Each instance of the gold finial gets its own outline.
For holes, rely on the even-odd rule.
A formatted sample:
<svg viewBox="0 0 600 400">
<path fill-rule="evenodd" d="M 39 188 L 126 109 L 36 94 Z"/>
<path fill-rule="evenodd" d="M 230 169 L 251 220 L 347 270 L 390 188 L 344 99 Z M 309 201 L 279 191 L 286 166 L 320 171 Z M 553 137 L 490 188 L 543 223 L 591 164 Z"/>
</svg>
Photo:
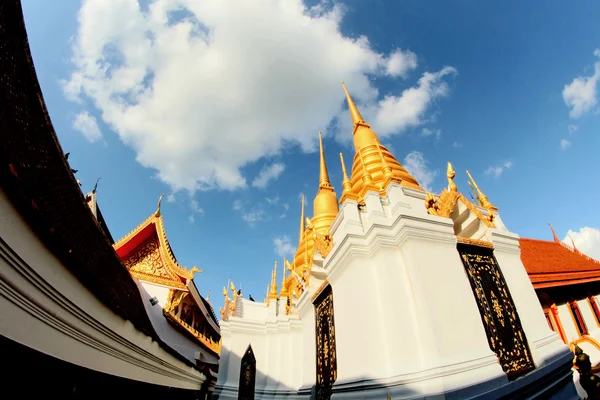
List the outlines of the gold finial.
<svg viewBox="0 0 600 400">
<path fill-rule="evenodd" d="M 190 273 L 194 274 L 195 273 L 202 273 L 205 271 L 203 270 L 198 269 L 196 265 L 194 265 L 192 269 L 191 268 Z"/>
<path fill-rule="evenodd" d="M 381 150 L 380 144 L 377 139 L 376 141 L 375 139 L 374 143 L 377 148 L 380 158 L 381 158 L 384 176 L 387 178 L 391 178 L 393 175 L 391 167 L 388 165 L 383 154 Z"/>
<path fill-rule="evenodd" d="M 287 260 L 288 259 L 284 258 L 283 263 L 283 271 L 282 278 L 281 289 L 280 293 L 281 297 L 287 297 L 288 295 L 288 293 L 286 285 L 286 266 Z"/>
<path fill-rule="evenodd" d="M 321 131 L 317 134 L 319 135 L 320 157 L 320 176 L 319 187 L 322 188 L 324 187 L 327 188 L 331 187 L 326 164 L 324 153 L 322 137 Z"/>
<path fill-rule="evenodd" d="M 342 167 L 343 175 L 343 186 L 344 192 L 347 192 L 351 190 L 351 183 L 347 173 L 347 171 L 344 160 L 343 153 L 340 152 L 340 158 Z"/>
<path fill-rule="evenodd" d="M 272 275 L 270 287 L 270 298 L 275 299 L 277 298 L 277 294 L 276 277 L 276 270 L 278 264 L 276 260 L 274 263 L 274 267 L 272 271 Z"/>
<path fill-rule="evenodd" d="M 291 272 L 293 271 L 293 265 L 286 259 L 284 259 L 284 264 L 287 270 Z"/>
<path fill-rule="evenodd" d="M 230 282 L 230 286 L 229 288 L 232 292 L 234 294 L 237 292 L 235 286 L 233 282 Z"/>
<path fill-rule="evenodd" d="M 165 195 L 165 193 L 162 193 L 159 198 L 158 203 L 157 210 L 155 214 L 158 216 L 159 214 L 160 216 L 161 202 L 162 200 Z"/>
<path fill-rule="evenodd" d="M 222 293 L 227 301 L 228 298 L 228 292 L 226 287 L 223 287 L 223 291 Z"/>
<path fill-rule="evenodd" d="M 492 204 L 488 199 L 482 192 L 471 175 L 467 169 L 467 174 L 469 177 L 471 182 L 469 183 L 471 187 L 475 189 L 478 199 L 478 200 L 481 206 L 489 210 L 496 210 L 498 209 L 494 206 Z"/>
<path fill-rule="evenodd" d="M 448 185 L 448 190 L 451 192 L 457 192 L 457 187 L 454 181 L 455 173 L 455 172 L 451 163 L 449 161 L 448 163 L 447 171 Z"/>
<path fill-rule="evenodd" d="M 307 229 L 312 229 L 313 225 L 311 219 L 307 217 L 306 216 L 306 220 L 305 218 Z"/>
<path fill-rule="evenodd" d="M 301 196 L 301 209 L 300 228 L 299 239 L 298 243 L 299 247 L 302 241 L 304 236 L 305 226 L 304 222 L 305 216 L 304 210 L 305 204 L 305 196 L 303 193 Z"/>
<path fill-rule="evenodd" d="M 349 93 L 344 82 L 342 82 L 342 84 L 346 97 L 350 114 L 352 118 L 354 125 L 357 125 L 362 123 L 364 124 L 365 122 Z"/>
</svg>

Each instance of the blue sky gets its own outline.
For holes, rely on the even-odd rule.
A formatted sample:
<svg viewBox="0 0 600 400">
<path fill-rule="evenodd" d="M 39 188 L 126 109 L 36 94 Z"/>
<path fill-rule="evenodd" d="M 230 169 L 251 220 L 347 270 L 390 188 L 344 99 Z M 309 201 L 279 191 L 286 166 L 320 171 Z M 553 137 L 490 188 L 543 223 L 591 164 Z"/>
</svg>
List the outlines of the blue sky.
<svg viewBox="0 0 600 400">
<path fill-rule="evenodd" d="M 36 70 L 55 129 L 86 192 L 101 177 L 97 195 L 113 237 L 120 238 L 153 213 L 160 193 L 169 195 L 162 208 L 168 236 L 180 263 L 205 270 L 195 282 L 205 296 L 210 288 L 214 306 L 222 305 L 220 291 L 230 277 L 247 294 L 262 300 L 274 261 L 291 252 L 297 242 L 301 193 L 307 193 L 307 214 L 312 216 L 312 203 L 318 183 L 317 131 L 322 130 L 330 175 L 339 196 L 341 189 L 340 150 L 352 160 L 350 123 L 340 82 L 344 79 L 368 122 L 421 184 L 438 193 L 444 186 L 446 161 L 454 163 L 459 189 L 467 193 L 465 169 L 469 169 L 484 192 L 499 209 L 507 228 L 523 237 L 552 239 L 547 223 L 551 222 L 562 239 L 569 231 L 581 250 L 600 258 L 599 187 L 600 109 L 597 102 L 600 64 L 600 4 L 590 1 L 573 4 L 555 1 L 507 2 L 495 5 L 484 2 L 360 1 L 332 2 L 268 1 L 246 6 L 232 0 L 226 9 L 212 1 L 166 1 L 104 0 L 72 1 L 22 0 Z"/>
</svg>

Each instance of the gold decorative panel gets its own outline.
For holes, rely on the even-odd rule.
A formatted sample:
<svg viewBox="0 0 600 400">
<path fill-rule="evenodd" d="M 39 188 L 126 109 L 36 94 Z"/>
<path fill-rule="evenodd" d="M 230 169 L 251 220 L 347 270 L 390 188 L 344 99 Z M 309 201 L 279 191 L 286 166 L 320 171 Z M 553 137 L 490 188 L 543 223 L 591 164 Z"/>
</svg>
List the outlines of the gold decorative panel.
<svg viewBox="0 0 600 400">
<path fill-rule="evenodd" d="M 334 316 L 333 295 L 331 286 L 327 285 L 322 291 L 314 303 L 316 320 L 316 386 L 316 398 L 319 400 L 330 399 L 333 385 L 337 377 L 337 364 L 335 335 Z"/>
<path fill-rule="evenodd" d="M 495 352 L 504 371 L 510 379 L 514 379 L 530 371 L 535 368 L 523 329 L 515 306 L 501 271 L 494 256 L 492 248 L 462 243 L 458 243 L 457 247 L 474 293 L 491 350 Z"/>
</svg>

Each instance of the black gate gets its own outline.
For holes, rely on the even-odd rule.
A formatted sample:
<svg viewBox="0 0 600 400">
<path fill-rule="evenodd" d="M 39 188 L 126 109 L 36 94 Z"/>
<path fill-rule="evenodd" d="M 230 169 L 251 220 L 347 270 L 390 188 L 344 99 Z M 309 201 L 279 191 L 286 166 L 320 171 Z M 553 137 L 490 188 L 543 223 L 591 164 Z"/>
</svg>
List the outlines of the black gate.
<svg viewBox="0 0 600 400">
<path fill-rule="evenodd" d="M 250 344 L 241 360 L 238 400 L 254 400 L 256 375 L 256 360 L 251 346 Z"/>
<path fill-rule="evenodd" d="M 327 285 L 314 302 L 316 322 L 316 400 L 330 399 L 332 388 L 337 376 L 336 350 L 335 335 L 334 316 L 333 295 L 331 286 Z"/>
<path fill-rule="evenodd" d="M 523 329 L 509 290 L 493 253 L 493 248 L 460 243 L 458 243 L 457 248 L 470 281 L 471 286 L 475 296 L 491 350 L 495 352 L 504 371 L 511 380 L 528 372 L 535 368 Z"/>
</svg>

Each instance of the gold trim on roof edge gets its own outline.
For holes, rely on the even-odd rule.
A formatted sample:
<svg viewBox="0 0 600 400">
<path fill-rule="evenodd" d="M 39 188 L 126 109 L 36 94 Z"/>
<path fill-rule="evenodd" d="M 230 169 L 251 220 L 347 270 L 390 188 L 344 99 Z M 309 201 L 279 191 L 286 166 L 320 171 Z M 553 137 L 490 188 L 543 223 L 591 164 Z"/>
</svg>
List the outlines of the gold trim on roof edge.
<svg viewBox="0 0 600 400">
<path fill-rule="evenodd" d="M 203 272 L 195 266 L 190 270 L 179 265 L 175 258 L 168 240 L 164 226 L 164 224 L 160 210 L 160 198 L 159 200 L 159 205 L 156 211 L 143 222 L 113 245 L 113 247 L 116 251 L 151 224 L 154 224 L 156 233 L 159 240 L 161 257 L 166 267 L 172 271 L 176 275 L 184 279 L 193 279 L 195 272 Z M 144 275 L 139 278 L 149 280 L 147 276 Z"/>
</svg>

